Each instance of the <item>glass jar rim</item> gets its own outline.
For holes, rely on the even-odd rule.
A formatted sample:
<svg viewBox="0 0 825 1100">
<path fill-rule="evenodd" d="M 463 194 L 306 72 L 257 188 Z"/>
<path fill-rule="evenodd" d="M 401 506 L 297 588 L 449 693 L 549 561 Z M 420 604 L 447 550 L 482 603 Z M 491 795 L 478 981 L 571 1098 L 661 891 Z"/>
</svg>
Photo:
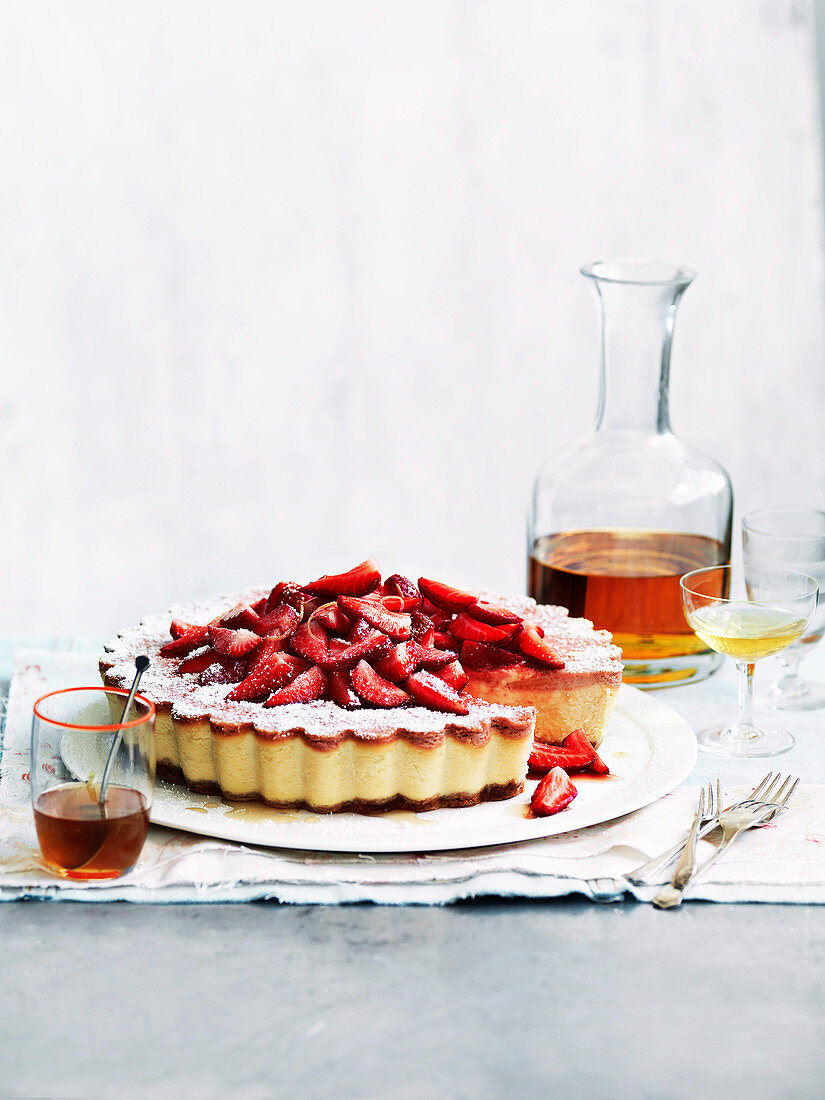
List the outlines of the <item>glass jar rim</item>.
<svg viewBox="0 0 825 1100">
<path fill-rule="evenodd" d="M 742 516 L 742 525 L 744 529 L 763 538 L 773 538 L 796 543 L 804 541 L 821 542 L 825 537 L 825 529 L 817 533 L 802 534 L 772 531 L 758 525 L 757 517 L 769 515 L 775 516 L 786 515 L 800 515 L 817 516 L 825 521 L 825 511 L 811 508 L 778 506 L 755 509 Z"/>
<path fill-rule="evenodd" d="M 140 694 L 134 695 L 134 704 L 139 702 L 147 708 L 147 712 L 141 716 L 126 722 L 101 725 L 77 724 L 59 720 L 44 714 L 38 709 L 42 703 L 51 698 L 76 692 L 89 692 L 100 694 L 120 696 L 127 700 L 130 692 L 125 689 L 90 686 L 78 686 L 70 688 L 54 690 L 39 697 L 33 705 L 33 713 L 39 720 L 64 729 L 100 732 L 114 732 L 140 726 L 155 718 L 156 714 L 154 703 Z"/>
<path fill-rule="evenodd" d="M 687 286 L 696 278 L 696 271 L 688 267 L 661 261 L 638 259 L 597 260 L 580 267 L 581 274 L 598 282 L 632 285 L 663 286 Z"/>
</svg>

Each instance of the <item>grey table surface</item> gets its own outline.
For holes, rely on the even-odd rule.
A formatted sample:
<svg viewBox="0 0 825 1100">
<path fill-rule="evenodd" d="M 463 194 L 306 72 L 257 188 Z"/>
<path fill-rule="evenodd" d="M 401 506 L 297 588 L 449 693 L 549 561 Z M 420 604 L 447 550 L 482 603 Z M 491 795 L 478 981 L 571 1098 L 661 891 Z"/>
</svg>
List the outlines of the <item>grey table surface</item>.
<svg viewBox="0 0 825 1100">
<path fill-rule="evenodd" d="M 522 1094 L 583 1097 L 689 1097 L 723 1090 L 729 1097 L 822 1097 L 825 1091 L 825 908 L 814 906 L 688 904 L 668 914 L 634 902 L 602 906 L 571 897 L 542 902 L 484 900 L 442 908 L 294 907 L 269 903 L 191 906 L 25 902 L 0 907 L 0 1097 L 212 1097 L 230 1093 L 252 1097 L 504 1097 Z M 718 772 L 728 783 L 753 778 L 774 763 L 797 770 L 811 781 L 825 781 L 825 753 L 819 748 L 825 713 L 791 717 L 798 747 L 777 761 L 721 764 L 701 756 L 693 782 Z M 733 679 L 724 671 L 706 683 L 661 695 L 695 723 L 721 703 L 733 704 Z M 825 652 L 816 663 L 825 673 Z"/>
</svg>

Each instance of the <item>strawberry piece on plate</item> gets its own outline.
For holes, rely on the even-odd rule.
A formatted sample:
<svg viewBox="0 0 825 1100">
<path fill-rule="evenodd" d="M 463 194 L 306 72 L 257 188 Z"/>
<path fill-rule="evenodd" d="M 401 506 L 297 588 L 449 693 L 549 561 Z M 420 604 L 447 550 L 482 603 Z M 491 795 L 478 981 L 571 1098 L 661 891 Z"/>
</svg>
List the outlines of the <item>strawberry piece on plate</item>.
<svg viewBox="0 0 825 1100">
<path fill-rule="evenodd" d="M 300 624 L 301 618 L 297 610 L 288 604 L 281 604 L 259 618 L 258 622 L 253 628 L 260 636 L 284 638 L 291 636 Z"/>
<path fill-rule="evenodd" d="M 327 678 L 325 672 L 316 665 L 301 674 L 285 687 L 276 691 L 265 701 L 264 706 L 269 707 L 299 703 L 306 703 L 322 697 L 326 687 Z"/>
<path fill-rule="evenodd" d="M 479 600 L 467 609 L 467 613 L 472 617 L 482 622 L 493 625 L 520 623 L 522 619 L 519 614 L 502 605 L 493 604 L 487 601 Z"/>
<path fill-rule="evenodd" d="M 553 767 L 540 781 L 535 790 L 531 799 L 531 810 L 537 816 L 550 816 L 564 809 L 577 795 L 577 789 L 564 770 L 560 767 Z"/>
<path fill-rule="evenodd" d="M 206 645 L 192 652 L 182 660 L 178 668 L 178 673 L 201 673 L 212 664 L 220 660 L 218 652 L 211 645 Z"/>
<path fill-rule="evenodd" d="M 160 650 L 160 655 L 166 657 L 183 656 L 209 642 L 209 628 L 205 626 L 197 626 L 186 632 L 176 639 L 164 645 Z"/>
<path fill-rule="evenodd" d="M 223 656 L 235 659 L 243 657 L 247 655 L 261 643 L 261 637 L 252 631 L 243 629 L 235 630 L 211 624 L 208 629 L 210 639 L 216 650 Z"/>
<path fill-rule="evenodd" d="M 520 622 L 497 626 L 480 622 L 465 612 L 461 612 L 454 619 L 450 628 L 453 635 L 459 639 L 485 643 L 503 643 L 508 641 L 521 631 L 522 627 Z"/>
<path fill-rule="evenodd" d="M 365 619 L 367 623 L 394 639 L 405 640 L 411 636 L 411 614 L 390 612 L 379 602 L 343 595 L 338 598 L 338 605 L 345 613 Z"/>
<path fill-rule="evenodd" d="M 315 665 L 327 658 L 329 647 L 329 642 L 327 632 L 321 624 L 315 621 L 309 621 L 299 627 L 291 637 L 289 644 L 295 654 L 306 659 Z"/>
<path fill-rule="evenodd" d="M 361 708 L 363 704 L 361 698 L 352 688 L 349 671 L 344 670 L 331 670 L 327 675 L 326 698 L 340 706 L 349 710 Z"/>
<path fill-rule="evenodd" d="M 477 597 L 470 593 L 439 582 L 421 577 L 418 583 L 421 593 L 435 606 L 447 611 L 461 611 L 476 603 Z"/>
<path fill-rule="evenodd" d="M 304 586 L 304 590 L 312 595 L 337 597 L 341 595 L 362 596 L 370 592 L 380 583 L 381 577 L 377 561 L 371 557 L 345 573 L 336 575 L 325 575 L 314 581 Z"/>
<path fill-rule="evenodd" d="M 400 642 L 387 655 L 375 663 L 375 669 L 382 677 L 396 684 L 402 683 L 414 670 L 416 666 L 416 647 L 414 642 Z"/>
<path fill-rule="evenodd" d="M 525 624 L 517 639 L 518 647 L 525 656 L 552 669 L 559 670 L 565 667 L 565 661 L 556 654 L 535 625 Z"/>
<path fill-rule="evenodd" d="M 437 676 L 450 686 L 457 692 L 463 691 L 469 681 L 469 677 L 457 659 L 453 659 L 450 663 L 447 664 L 437 672 Z"/>
<path fill-rule="evenodd" d="M 425 671 L 419 671 L 410 676 L 405 683 L 406 688 L 416 701 L 431 709 L 447 711 L 456 714 L 465 715 L 469 713 L 468 706 L 456 690 L 433 673 Z"/>
<path fill-rule="evenodd" d="M 564 739 L 563 746 L 566 751 L 577 751 L 583 754 L 590 753 L 591 759 L 582 769 L 597 775 L 606 775 L 610 774 L 609 768 L 599 756 L 582 729 L 576 729 Z"/>
<path fill-rule="evenodd" d="M 581 770 L 587 768 L 595 757 L 595 752 L 588 742 L 586 749 L 581 746 L 567 747 L 568 738 L 563 745 L 554 745 L 541 742 L 534 742 L 529 759 L 529 766 L 531 770 L 538 772 L 547 772 L 555 767 L 560 767 L 566 770 Z"/>
<path fill-rule="evenodd" d="M 256 660 L 253 668 L 251 663 L 246 676 L 226 697 L 229 701 L 259 701 L 265 699 L 269 694 L 293 681 L 296 677 L 307 670 L 306 662 L 287 653 L 276 651 Z"/>
<path fill-rule="evenodd" d="M 409 695 L 404 690 L 381 677 L 367 662 L 362 660 L 356 665 L 351 674 L 352 684 L 355 690 L 364 701 L 378 707 L 389 708 L 400 706 L 409 701 Z"/>
</svg>

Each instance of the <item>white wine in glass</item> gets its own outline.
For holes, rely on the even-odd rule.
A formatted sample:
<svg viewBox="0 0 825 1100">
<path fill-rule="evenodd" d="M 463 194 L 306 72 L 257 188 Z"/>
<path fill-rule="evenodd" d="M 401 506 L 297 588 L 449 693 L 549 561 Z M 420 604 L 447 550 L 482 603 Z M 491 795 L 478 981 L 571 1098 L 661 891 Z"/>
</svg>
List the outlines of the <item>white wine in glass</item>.
<svg viewBox="0 0 825 1100">
<path fill-rule="evenodd" d="M 818 586 L 814 578 L 796 571 L 779 569 L 751 569 L 748 576 L 748 598 L 730 597 L 731 566 L 718 566 L 689 572 L 681 579 L 682 601 L 687 622 L 704 643 L 716 652 L 734 657 L 738 672 L 738 718 L 732 725 L 702 730 L 697 736 L 701 749 L 721 755 L 752 757 L 776 755 L 790 749 L 795 742 L 787 730 L 758 728 L 753 721 L 753 673 L 755 661 L 782 651 L 801 637 L 816 606 Z"/>
</svg>

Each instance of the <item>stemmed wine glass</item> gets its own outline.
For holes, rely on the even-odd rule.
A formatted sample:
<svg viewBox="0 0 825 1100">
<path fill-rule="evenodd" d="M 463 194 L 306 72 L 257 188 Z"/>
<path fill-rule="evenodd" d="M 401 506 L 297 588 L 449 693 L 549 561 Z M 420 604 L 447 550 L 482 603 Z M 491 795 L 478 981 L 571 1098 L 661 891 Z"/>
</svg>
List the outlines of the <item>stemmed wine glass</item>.
<svg viewBox="0 0 825 1100">
<path fill-rule="evenodd" d="M 766 508 L 748 513 L 742 520 L 743 551 L 746 570 L 752 565 L 799 570 L 814 577 L 821 586 L 825 586 L 825 512 L 811 509 L 793 508 Z M 825 631 L 825 587 L 803 635 L 777 657 L 784 671 L 768 690 L 766 701 L 772 706 L 786 710 L 809 710 L 825 706 L 825 685 L 807 680 L 799 675 L 798 667 L 813 645 L 820 641 Z"/>
<path fill-rule="evenodd" d="M 696 634 L 713 650 L 734 657 L 738 672 L 738 717 L 732 725 L 702 730 L 697 736 L 701 749 L 721 755 L 751 757 L 776 755 L 792 748 L 795 739 L 786 730 L 757 728 L 753 721 L 753 673 L 756 660 L 782 651 L 802 635 L 816 606 L 818 587 L 815 578 L 795 571 L 751 565 L 745 574 L 747 594 L 731 597 L 731 566 L 718 566 L 692 571 L 681 578 L 682 603 L 687 621 Z"/>
</svg>

